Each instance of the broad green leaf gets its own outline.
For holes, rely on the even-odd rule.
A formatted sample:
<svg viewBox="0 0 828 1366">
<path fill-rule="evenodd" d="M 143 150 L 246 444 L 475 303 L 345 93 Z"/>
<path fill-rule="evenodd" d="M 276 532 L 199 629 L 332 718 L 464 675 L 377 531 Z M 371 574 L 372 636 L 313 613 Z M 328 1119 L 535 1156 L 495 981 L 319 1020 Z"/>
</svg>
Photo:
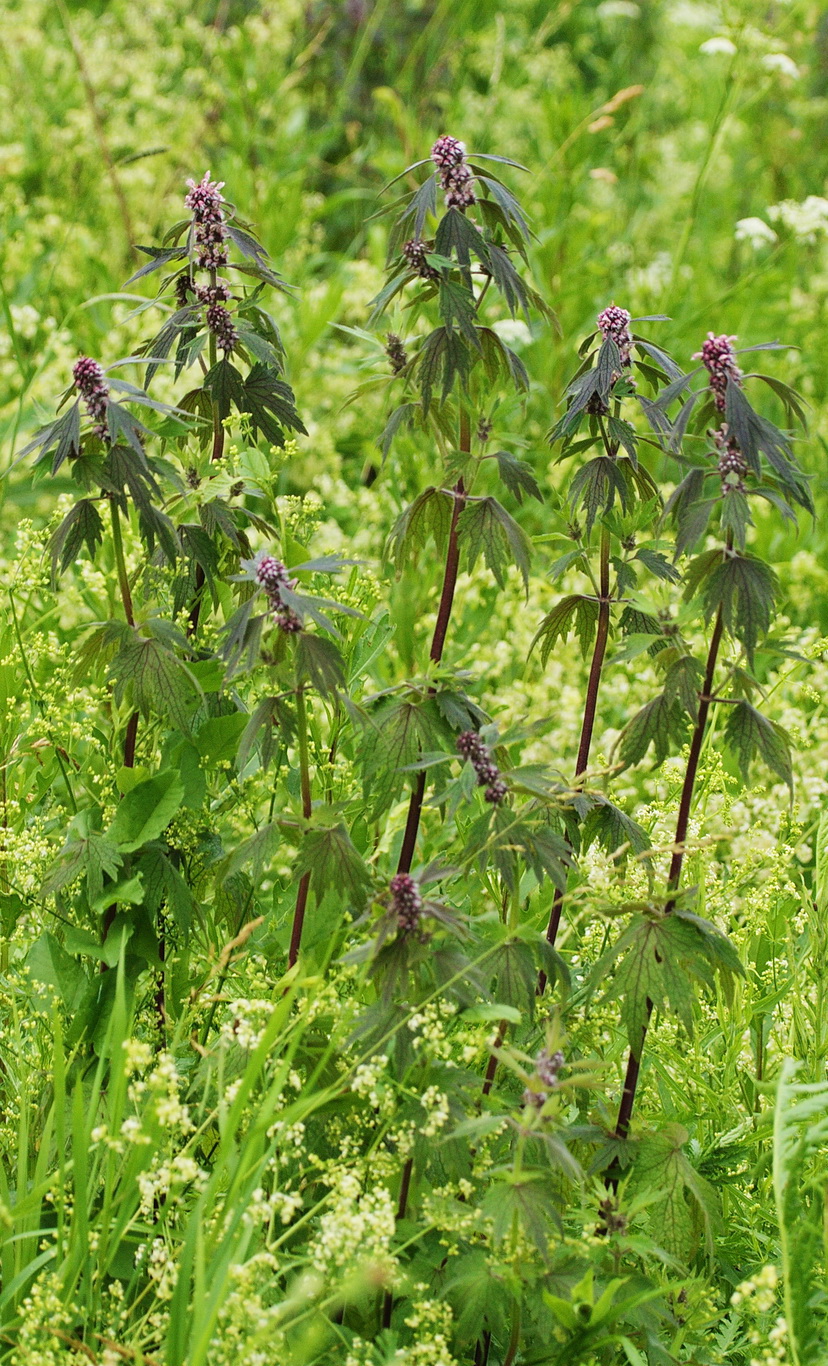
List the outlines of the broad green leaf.
<svg viewBox="0 0 828 1366">
<path fill-rule="evenodd" d="M 699 692 L 703 684 L 704 670 L 701 664 L 690 655 L 681 655 L 667 666 L 664 682 L 664 696 L 668 703 L 675 703 L 694 721 L 698 712 Z"/>
<path fill-rule="evenodd" d="M 761 758 L 771 770 L 793 791 L 793 776 L 789 737 L 784 728 L 766 718 L 745 699 L 730 707 L 725 729 L 725 742 L 736 755 L 743 780 L 748 782 L 751 762 L 756 757 Z"/>
<path fill-rule="evenodd" d="M 601 797 L 586 817 L 582 829 L 582 841 L 586 849 L 595 841 L 610 856 L 616 858 L 619 863 L 625 863 L 629 853 L 636 855 L 643 853 L 651 847 L 651 841 L 647 833 L 636 821 L 607 799 Z"/>
<path fill-rule="evenodd" d="M 531 550 L 531 544 L 526 534 L 496 499 L 486 497 L 467 502 L 461 513 L 458 525 L 458 538 L 468 572 L 472 571 L 481 552 L 499 587 L 504 588 L 506 583 L 505 571 L 508 564 L 514 564 L 520 572 L 527 592 Z"/>
<path fill-rule="evenodd" d="M 259 431 L 271 444 L 282 447 L 285 441 L 285 431 L 294 431 L 307 435 L 306 430 L 297 412 L 293 390 L 285 381 L 279 378 L 278 371 L 257 361 L 243 383 L 241 395 L 237 404 L 240 410 L 249 414 L 255 430 Z"/>
<path fill-rule="evenodd" d="M 387 554 L 393 557 L 398 573 L 416 552 L 425 548 L 429 541 L 433 541 L 439 557 L 444 555 L 453 513 L 455 498 L 448 490 L 429 487 L 420 494 L 403 512 L 397 520 L 389 536 Z"/>
<path fill-rule="evenodd" d="M 410 770 L 422 751 L 433 751 L 438 745 L 438 731 L 428 706 L 406 700 L 386 700 L 365 720 L 360 751 L 364 795 L 370 806 L 370 819 L 375 820 L 395 801 L 412 776 Z"/>
<path fill-rule="evenodd" d="M 87 977 L 80 963 L 69 955 L 51 932 L 45 931 L 32 945 L 26 956 L 26 965 L 33 980 L 56 989 L 66 1009 L 71 1011 L 76 1008 L 87 986 Z"/>
<path fill-rule="evenodd" d="M 684 738 L 685 725 L 681 708 L 663 692 L 640 709 L 623 730 L 617 743 L 618 755 L 621 765 L 625 768 L 641 761 L 652 743 L 654 749 L 654 764 L 659 767 L 669 753 L 671 742 L 680 743 Z"/>
<path fill-rule="evenodd" d="M 103 541 L 103 524 L 94 502 L 88 499 L 80 499 L 73 506 L 51 537 L 48 546 L 52 569 L 52 586 L 56 588 L 59 569 L 62 573 L 78 558 L 81 547 L 85 544 L 89 558 L 94 559 L 97 547 Z"/>
<path fill-rule="evenodd" d="M 195 684 L 186 667 L 161 640 L 133 633 L 110 664 L 110 673 L 115 683 L 115 698 L 120 703 L 126 696 L 147 720 L 155 713 L 166 719 L 184 734 L 189 734 L 191 723 L 191 708 L 195 698 Z"/>
<path fill-rule="evenodd" d="M 696 1249 L 702 1232 L 708 1255 L 713 1253 L 712 1232 L 719 1219 L 719 1203 L 714 1188 L 695 1171 L 683 1150 L 689 1138 L 687 1130 L 679 1123 L 669 1123 L 658 1133 L 645 1136 L 640 1142 L 636 1153 L 633 1180 L 636 1191 L 657 1193 L 658 1197 L 654 1203 L 648 1205 L 648 1217 L 656 1242 L 674 1256 L 687 1261 Z"/>
<path fill-rule="evenodd" d="M 310 888 L 319 903 L 327 895 L 331 895 L 337 902 L 355 910 L 361 910 L 365 904 L 371 879 L 369 869 L 355 847 L 344 825 L 339 823 L 333 826 L 310 828 L 303 837 L 295 874 L 298 879 L 306 872 L 311 873 Z"/>
<path fill-rule="evenodd" d="M 714 568 L 704 583 L 703 598 L 706 615 L 710 620 L 721 607 L 725 627 L 729 633 L 742 643 L 750 663 L 758 640 L 769 630 L 778 583 L 776 574 L 765 562 L 752 555 L 730 553 Z"/>
<path fill-rule="evenodd" d="M 524 496 L 528 495 L 542 503 L 543 496 L 530 464 L 506 451 L 499 451 L 495 455 L 501 480 L 519 504 L 523 503 Z"/>
<path fill-rule="evenodd" d="M 558 639 L 566 640 L 573 629 L 577 634 L 582 655 L 585 659 L 594 639 L 600 607 L 595 599 L 574 593 L 562 599 L 545 617 L 530 646 L 530 655 L 539 641 L 541 662 L 545 666 Z"/>
<path fill-rule="evenodd" d="M 301 632 L 297 641 L 295 663 L 297 684 L 308 683 L 323 696 L 329 696 L 345 685 L 344 663 L 340 652 L 335 642 L 326 637 L 308 632 Z"/>
<path fill-rule="evenodd" d="M 94 900 L 102 890 L 104 876 L 114 878 L 123 861 L 117 846 L 109 837 L 93 827 L 91 811 L 83 811 L 74 818 L 70 826 L 66 842 L 58 858 L 47 873 L 41 888 L 41 896 L 47 896 L 71 884 L 82 875 L 86 878 L 87 892 L 90 899 Z"/>
<path fill-rule="evenodd" d="M 595 457 L 582 466 L 571 482 L 569 498 L 572 509 L 582 508 L 586 516 L 586 530 L 588 536 L 597 517 L 610 513 L 617 495 L 625 512 L 631 500 L 631 489 L 622 463 L 605 455 Z"/>
<path fill-rule="evenodd" d="M 107 836 L 123 852 L 131 852 L 161 835 L 181 805 L 184 797 L 184 786 L 179 775 L 172 770 L 167 770 L 137 785 L 121 801 Z"/>
<path fill-rule="evenodd" d="M 204 764 L 211 765 L 234 760 L 240 739 L 248 724 L 250 718 L 246 712 L 235 711 L 228 714 L 209 718 L 200 726 L 194 738 L 194 742 L 200 758 Z"/>
</svg>

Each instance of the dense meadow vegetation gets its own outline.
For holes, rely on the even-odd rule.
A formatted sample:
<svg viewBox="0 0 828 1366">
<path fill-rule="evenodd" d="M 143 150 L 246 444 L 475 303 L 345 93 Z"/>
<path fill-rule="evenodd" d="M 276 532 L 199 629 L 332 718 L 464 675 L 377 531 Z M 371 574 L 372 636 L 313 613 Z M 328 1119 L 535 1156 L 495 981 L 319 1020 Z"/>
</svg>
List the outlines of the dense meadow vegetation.
<svg viewBox="0 0 828 1366">
<path fill-rule="evenodd" d="M 824 301 L 828 283 L 828 11 L 811 1 L 579 0 L 109 0 L 6 0 L 0 47 L 0 1360 L 35 1366 L 67 1361 L 208 1366 L 670 1366 L 808 1366 L 828 1360 L 825 1209 L 828 1198 L 828 488 Z"/>
</svg>

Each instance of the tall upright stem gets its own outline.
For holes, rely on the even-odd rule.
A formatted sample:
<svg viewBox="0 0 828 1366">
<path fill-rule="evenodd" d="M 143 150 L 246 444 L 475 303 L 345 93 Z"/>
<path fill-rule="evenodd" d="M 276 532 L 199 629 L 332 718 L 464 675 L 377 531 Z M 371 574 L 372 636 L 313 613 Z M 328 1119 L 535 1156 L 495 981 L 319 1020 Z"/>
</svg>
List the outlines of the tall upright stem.
<svg viewBox="0 0 828 1366">
<path fill-rule="evenodd" d="M 203 592 L 206 579 L 202 565 L 196 565 L 193 602 L 190 609 L 187 633 L 191 638 L 198 630 Z M 225 434 L 221 420 L 217 401 L 213 400 L 212 405 L 213 430 L 212 461 L 217 463 L 223 455 Z M 210 370 L 217 364 L 217 348 L 215 335 L 211 332 L 209 335 L 208 350 Z M 210 272 L 211 288 L 216 289 L 217 271 L 213 268 Z"/>
<path fill-rule="evenodd" d="M 306 707 L 303 687 L 298 687 L 296 694 L 297 726 L 300 770 L 300 779 L 303 815 L 306 820 L 312 815 L 312 801 Z M 311 871 L 309 870 L 302 875 L 298 886 L 287 966 L 292 967 L 298 958 L 307 903 Z"/>
<path fill-rule="evenodd" d="M 120 520 L 120 515 L 116 500 L 110 497 L 111 520 L 116 567 L 123 606 L 127 622 L 131 626 L 135 625 L 134 611 L 126 566 Z"/>
<path fill-rule="evenodd" d="M 135 627 L 135 617 L 124 551 L 119 509 L 115 497 L 110 497 L 111 522 L 115 563 L 123 609 L 129 627 Z M 123 767 L 134 769 L 139 717 L 139 713 L 136 709 L 130 716 L 125 732 L 123 747 Z M 117 904 L 112 904 L 105 909 L 102 922 L 102 937 L 105 942 L 117 912 Z M 107 971 L 107 964 L 101 963 L 101 972 Z M 161 1001 L 163 999 L 163 984 L 159 989 Z M 159 1014 L 163 1015 L 163 1009 L 159 1005 Z M 163 943 L 161 949 L 163 957 Z"/>
<path fill-rule="evenodd" d="M 115 498 L 110 498 L 111 521 L 115 562 L 124 613 L 130 627 L 135 627 L 135 617 L 124 552 L 119 509 Z M 123 762 L 125 767 L 134 768 L 139 714 L 136 709 L 130 716 L 125 733 L 123 751 Z"/>
<path fill-rule="evenodd" d="M 454 497 L 440 601 L 430 651 L 431 662 L 441 662 L 452 610 L 460 559 L 458 524 L 465 501 L 465 484 L 461 475 L 453 490 Z M 425 771 L 417 776 L 411 795 L 405 829 L 397 867 L 397 873 L 409 873 L 415 852 L 426 785 Z M 459 429 L 459 451 L 469 453 L 471 449 L 471 435 L 469 418 L 466 410 L 461 410 Z"/>
<path fill-rule="evenodd" d="M 440 601 L 430 651 L 431 662 L 440 663 L 442 657 L 452 610 L 460 559 L 458 529 L 459 518 L 465 502 L 466 489 L 462 475 L 453 489 L 454 500 L 447 547 Z M 409 873 L 415 854 L 426 784 L 426 775 L 424 770 L 418 774 L 412 791 L 397 868 L 397 873 Z M 402 1170 L 397 1219 L 405 1218 L 413 1167 L 413 1158 L 409 1156 Z M 468 412 L 461 407 L 460 413 L 458 446 L 460 451 L 468 454 L 471 450 L 471 429 Z M 390 1327 L 393 1305 L 393 1296 L 389 1290 L 384 1297 L 382 1316 L 383 1327 Z"/>
<path fill-rule="evenodd" d="M 697 773 L 710 707 L 713 700 L 713 682 L 723 631 L 723 616 L 719 608 L 709 646 L 702 692 L 699 696 L 698 712 L 689 752 L 678 813 L 675 839 L 668 880 L 668 891 L 672 894 L 665 909 L 668 914 L 674 910 L 682 872 L 687 834 Z M 646 1018 L 638 1050 L 630 1050 L 615 1132 L 617 1138 L 624 1139 L 628 1135 L 637 1089 L 642 1054 L 652 1010 L 652 1002 L 648 1000 Z"/>
<path fill-rule="evenodd" d="M 610 534 L 606 528 L 602 528 L 600 544 L 598 617 L 592 658 L 588 680 L 575 774 L 575 786 L 587 770 L 594 730 L 598 697 L 609 632 L 611 599 L 609 588 L 610 566 Z M 566 888 L 557 887 L 555 891 L 546 936 L 549 943 L 554 946 L 559 930 Z M 547 975 L 541 970 L 538 977 L 537 994 L 542 996 L 547 983 Z M 571 849 L 571 842 L 567 834 L 566 841 Z"/>
</svg>

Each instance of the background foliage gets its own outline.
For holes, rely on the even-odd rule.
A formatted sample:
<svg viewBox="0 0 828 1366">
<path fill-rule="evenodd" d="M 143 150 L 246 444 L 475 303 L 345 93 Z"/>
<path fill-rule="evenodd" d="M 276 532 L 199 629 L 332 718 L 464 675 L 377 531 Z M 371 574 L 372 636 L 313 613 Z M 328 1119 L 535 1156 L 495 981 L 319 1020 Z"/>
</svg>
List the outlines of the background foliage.
<svg viewBox="0 0 828 1366">
<path fill-rule="evenodd" d="M 196 1361 L 397 1363 L 507 1362 L 818 1362 L 825 1348 L 822 1223 L 828 1036 L 823 1015 L 828 899 L 820 821 L 828 787 L 825 353 L 828 18 L 817 4 L 574 3 L 383 0 L 105 4 L 10 0 L 0 34 L 6 78 L 0 91 L 0 433 L 4 477 L 0 486 L 0 753 L 2 757 L 2 1334 L 25 1366 L 63 1359 Z M 381 388 L 347 403 L 378 354 L 362 330 L 383 280 L 388 220 L 376 216 L 381 188 L 446 131 L 531 168 L 509 177 L 532 221 L 531 277 L 558 320 L 499 320 L 531 378 L 526 402 L 505 398 L 495 420 L 530 466 L 546 501 L 525 500 L 518 519 L 537 544 L 525 599 L 519 574 L 461 573 L 449 654 L 477 703 L 501 725 L 543 722 L 523 740 L 522 761 L 573 769 L 587 668 L 573 639 L 526 665 L 531 640 L 560 593 L 546 574 L 568 516 L 546 434 L 558 417 L 577 346 L 611 300 L 637 314 L 669 314 L 657 337 L 685 370 L 708 330 L 792 344 L 762 365 L 805 395 L 810 431 L 796 445 L 817 509 L 796 527 L 759 512 L 752 547 L 775 565 L 782 587 L 776 638 L 797 651 L 775 668 L 764 710 L 797 741 L 793 806 L 784 779 L 755 769 L 747 786 L 714 741 L 706 747 L 691 863 L 701 914 L 730 932 L 746 972 L 732 1004 L 716 993 L 694 1006 L 692 1039 L 667 1015 L 643 1083 L 635 1174 L 623 1186 L 618 1227 L 600 1223 L 606 1190 L 587 1145 L 611 1125 L 628 1041 L 612 1003 L 583 987 L 612 923 L 589 915 L 645 893 L 645 877 L 621 888 L 611 861 L 593 847 L 561 949 L 574 970 L 568 1057 L 592 1060 L 597 1086 L 572 1073 L 557 1118 L 575 1132 L 582 1172 L 556 1148 L 541 1191 L 522 1179 L 500 1122 L 520 1100 L 519 1072 L 508 1073 L 491 1113 L 472 1117 L 500 1011 L 434 990 L 380 1045 L 394 1079 L 358 1044 L 363 964 L 328 971 L 351 932 L 338 907 L 312 899 L 302 977 L 285 976 L 296 850 L 256 841 L 265 784 L 235 767 L 238 721 L 199 735 L 209 789 L 155 817 L 194 887 L 205 834 L 186 813 L 205 803 L 227 861 L 209 894 L 209 931 L 176 883 L 166 895 L 194 931 L 168 970 L 168 1026 L 158 1027 L 152 980 L 132 999 L 110 940 L 110 1008 L 96 1025 L 88 994 L 101 948 L 66 924 L 59 860 L 71 814 L 67 783 L 113 822 L 130 785 L 114 756 L 119 702 L 75 658 L 89 624 L 119 613 L 115 560 L 79 558 L 53 590 L 46 545 L 75 493 L 63 470 L 44 484 L 15 458 L 66 388 L 76 355 L 130 356 L 150 332 L 132 243 L 155 243 L 179 216 L 186 178 L 211 170 L 298 293 L 273 303 L 306 433 L 281 451 L 231 432 L 232 475 L 257 487 L 286 544 L 364 560 L 336 586 L 312 584 L 373 621 L 369 637 L 347 636 L 358 701 L 417 676 L 427 652 L 440 585 L 415 564 L 398 577 L 380 561 L 389 527 L 434 476 L 421 435 L 403 433 L 384 468 L 378 444 L 388 410 Z M 661 848 L 671 841 L 682 762 L 626 770 L 613 790 Z M 652 663 L 611 658 L 594 744 L 597 768 L 659 682 Z M 360 795 L 352 752 L 325 758 L 322 721 L 310 729 L 315 771 L 333 805 Z M 395 1220 L 405 1149 L 439 1154 L 404 1219 Z M 516 1041 L 513 1066 L 527 1068 L 545 1037 L 544 1012 Z M 390 855 L 394 820 L 372 854 L 368 820 L 352 834 L 369 864 Z M 278 810 L 301 801 L 290 763 L 279 776 Z M 383 1300 L 397 1271 L 402 1289 L 388 1327 Z M 401 784 L 374 800 L 404 814 Z M 179 391 L 162 371 L 152 393 L 171 402 Z M 536 929 L 549 915 L 549 888 L 531 909 Z M 238 684 L 245 709 L 260 686 L 257 674 Z M 669 487 L 676 469 L 656 455 L 652 470 Z M 133 528 L 126 557 L 137 574 L 142 552 Z M 359 902 L 361 859 L 349 888 Z"/>
</svg>

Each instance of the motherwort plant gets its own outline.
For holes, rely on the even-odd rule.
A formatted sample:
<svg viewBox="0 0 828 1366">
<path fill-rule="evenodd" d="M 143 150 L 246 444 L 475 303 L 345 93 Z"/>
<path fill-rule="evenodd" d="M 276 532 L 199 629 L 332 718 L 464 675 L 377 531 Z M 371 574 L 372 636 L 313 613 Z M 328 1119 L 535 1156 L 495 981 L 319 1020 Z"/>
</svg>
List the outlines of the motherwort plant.
<svg viewBox="0 0 828 1366">
<path fill-rule="evenodd" d="M 575 571 L 588 577 L 587 591 L 565 595 L 545 617 L 533 641 L 545 666 L 558 641 L 576 633 L 583 656 L 590 658 L 573 784 L 573 817 L 566 835 L 571 846 L 584 850 L 596 839 L 609 854 L 626 847 L 641 855 L 650 844 L 644 830 L 600 792 L 590 795 L 585 790 L 607 651 L 613 628 L 624 636 L 653 629 L 652 621 L 635 600 L 642 576 L 670 583 L 678 578 L 658 529 L 661 501 L 657 485 L 640 457 L 641 444 L 657 445 L 653 438 L 642 437 L 625 412 L 653 402 L 655 396 L 682 373 L 665 351 L 632 329 L 632 324 L 665 320 L 660 317 L 634 319 L 625 308 L 611 303 L 597 316 L 597 330 L 581 344 L 582 363 L 567 389 L 565 411 L 548 436 L 552 443 L 561 443 L 560 461 L 577 460 L 567 491 L 569 523 L 560 545 L 568 547 L 549 571 L 554 582 Z M 547 928 L 548 942 L 555 946 L 564 905 L 565 887 L 555 892 Z M 543 971 L 538 980 L 539 995 L 546 989 Z M 647 399 L 640 390 L 641 385 L 654 397 Z"/>
<path fill-rule="evenodd" d="M 114 568 L 121 609 L 103 603 L 84 640 L 76 647 L 78 676 L 97 681 L 107 701 L 100 719 L 89 718 L 92 735 L 107 736 L 109 771 L 100 776 L 104 795 L 77 805 L 62 854 L 42 888 L 74 928 L 76 951 L 111 967 L 126 950 L 131 988 L 147 968 L 157 975 L 160 1027 L 175 1010 L 163 988 L 172 949 L 186 958 L 197 924 L 212 938 L 202 910 L 206 884 L 196 891 L 197 872 L 219 852 L 215 845 L 209 795 L 210 771 L 239 734 L 238 707 L 223 691 L 223 669 L 198 637 L 205 597 L 227 617 L 243 556 L 251 554 L 249 531 L 279 537 L 267 464 L 241 460 L 235 470 L 224 453 L 225 430 L 235 418 L 243 435 L 281 448 L 290 432 L 303 431 L 283 369 L 283 353 L 276 325 L 260 304 L 265 288 L 286 289 L 253 232 L 241 226 L 208 173 L 185 196 L 186 217 L 171 230 L 162 246 L 141 248 L 151 259 L 131 279 L 166 270 L 156 304 L 168 314 L 159 332 L 136 355 L 107 365 L 87 356 L 76 361 L 61 415 L 41 429 L 21 455 L 37 450 L 36 475 L 69 476 L 78 494 L 50 539 L 53 586 L 82 553 Z M 280 631 L 299 631 L 306 611 L 318 611 L 297 589 L 294 575 L 268 573 L 266 556 L 259 582 L 274 606 Z M 104 996 L 111 1006 L 112 984 L 91 979 L 75 1021 L 78 1034 L 105 1027 Z M 176 402 L 160 402 L 147 392 L 164 366 L 177 378 L 193 369 L 199 377 Z M 126 365 L 145 367 L 143 389 L 120 377 Z M 238 628 L 231 621 L 229 655 L 237 654 Z M 113 796 L 120 798 L 108 826 L 104 815 Z M 255 899 L 252 894 L 239 900 L 246 915 Z M 104 942 L 89 929 L 100 917 Z M 248 636 L 250 600 L 241 607 Z M 223 897 L 221 873 L 211 894 Z"/>
<path fill-rule="evenodd" d="M 601 966 L 618 959 L 613 992 L 623 994 L 622 1016 L 631 1048 L 615 1131 L 617 1138 L 627 1138 L 637 1091 L 642 1053 L 653 1010 L 673 1009 L 691 1030 L 692 977 L 707 983 L 718 970 L 726 982 L 742 967 L 728 940 L 691 910 L 694 890 L 681 887 L 700 761 L 716 720 L 723 712 L 720 738 L 746 780 L 756 758 L 792 789 L 792 770 L 788 735 L 754 705 L 763 696 L 762 675 L 756 668 L 757 652 L 771 660 L 778 651 L 770 637 L 778 581 L 772 566 L 748 547 L 753 508 L 763 501 L 788 520 L 795 520 L 797 508 L 813 512 L 810 492 L 786 434 L 751 406 L 744 388 L 750 378 L 766 381 L 791 417 L 803 419 L 802 407 L 794 391 L 774 377 L 743 374 L 737 356 L 773 348 L 777 344 L 734 349 L 732 336 L 709 334 L 696 356 L 702 366 L 675 380 L 647 410 L 655 432 L 690 468 L 667 502 L 666 513 L 675 525 L 676 557 L 689 556 L 682 577 L 684 606 L 679 625 L 661 640 L 654 660 L 663 676 L 663 690 L 630 721 L 620 738 L 617 755 L 624 766 L 639 762 L 652 744 L 657 764 L 691 731 L 665 893 L 636 915 Z M 700 658 L 684 634 L 699 621 L 708 629 L 707 649 Z M 687 436 L 691 415 L 700 405 L 696 435 Z M 692 380 L 706 370 L 708 385 L 693 389 Z M 672 421 L 667 415 L 672 402 L 682 402 Z"/>
</svg>

